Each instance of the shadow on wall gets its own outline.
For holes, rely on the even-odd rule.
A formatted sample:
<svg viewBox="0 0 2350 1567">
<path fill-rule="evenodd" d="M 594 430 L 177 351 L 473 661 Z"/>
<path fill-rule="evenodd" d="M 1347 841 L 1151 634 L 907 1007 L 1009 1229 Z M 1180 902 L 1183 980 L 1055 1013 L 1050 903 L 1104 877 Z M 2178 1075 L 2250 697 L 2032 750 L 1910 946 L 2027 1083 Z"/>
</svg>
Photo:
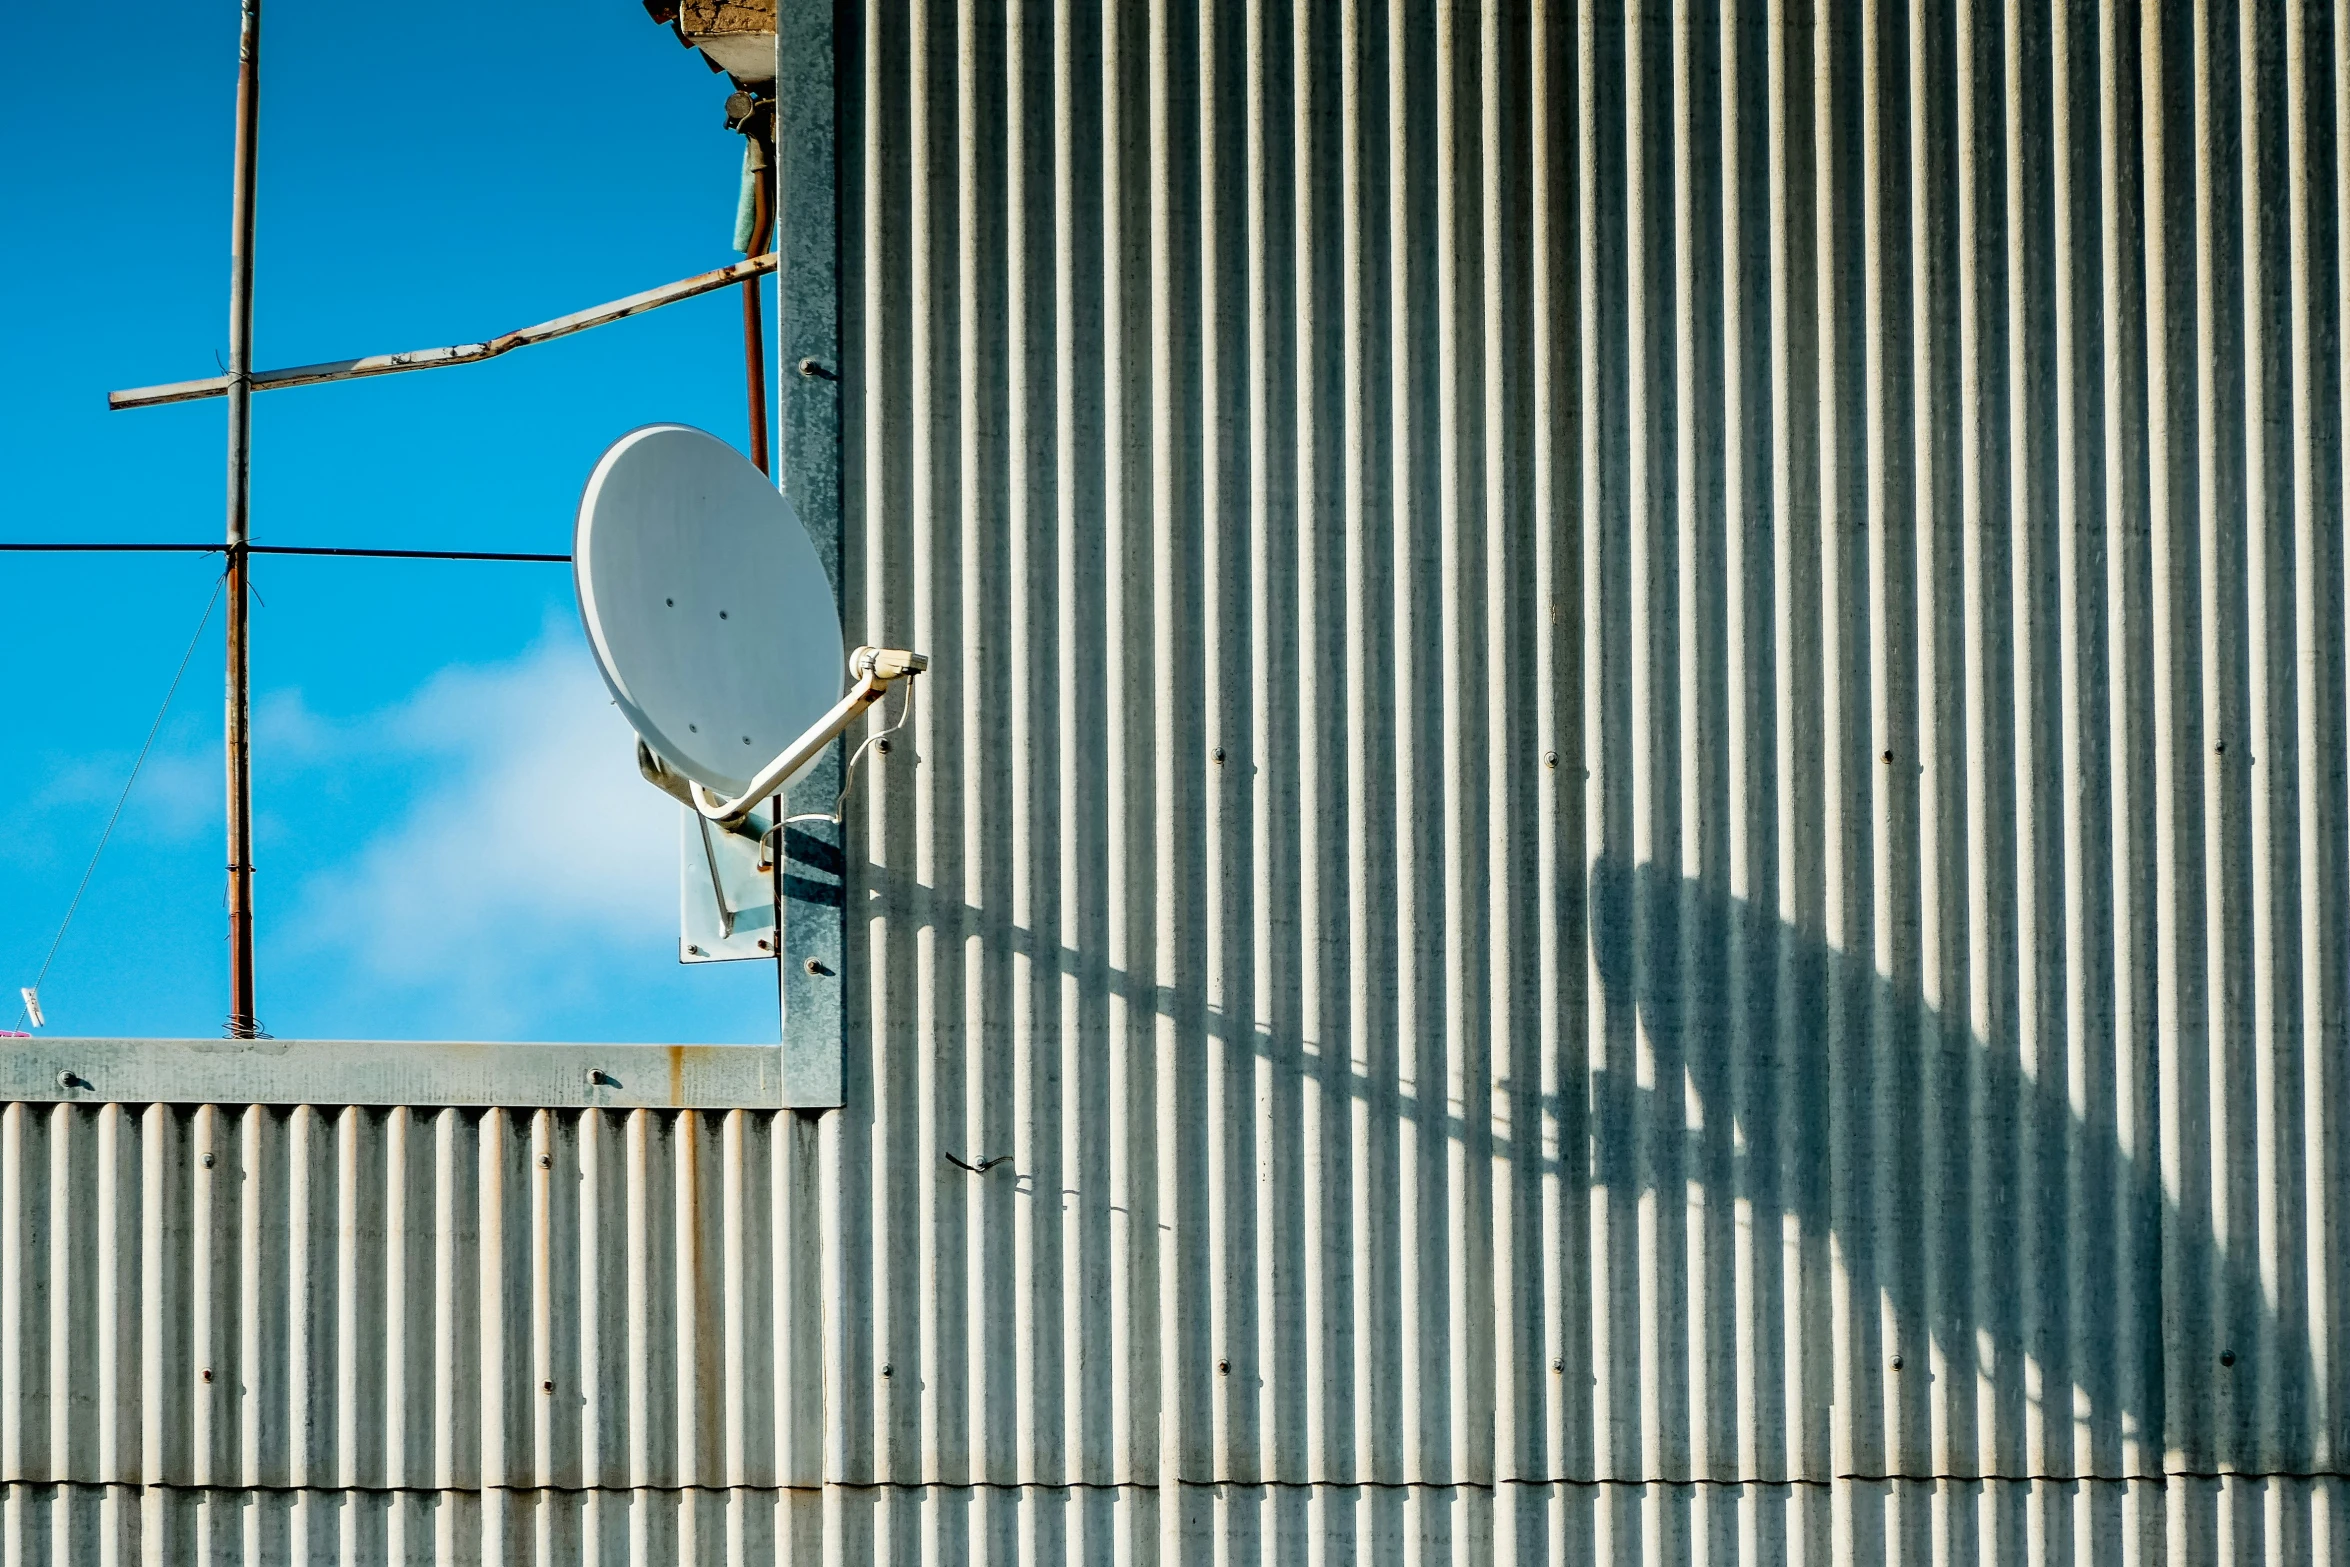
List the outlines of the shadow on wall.
<svg viewBox="0 0 2350 1567">
<path fill-rule="evenodd" d="M 1603 857 L 1591 870 L 1588 922 L 1601 990 L 1594 998 L 1590 1118 L 1590 1180 L 1613 1190 L 1703 1188 L 1714 1211 L 1724 1190 L 1748 1203 L 1758 1236 L 1800 1231 L 1817 1292 L 1802 1303 L 1822 1317 L 1843 1313 L 1861 1403 L 1855 1448 L 1882 1452 L 1886 1473 L 1924 1456 L 1933 1405 L 1944 1407 L 1958 1473 L 2160 1474 L 2167 1456 L 2187 1472 L 2313 1473 L 2316 1427 L 2331 1406 L 2300 1303 L 2310 1299 L 2302 1260 L 2327 1254 L 2290 1225 L 2270 1242 L 2283 1261 L 2278 1282 L 2264 1283 L 2257 1234 L 2218 1235 L 2207 1208 L 2166 1195 L 2158 1159 L 2157 1056 L 2150 1027 L 2137 1045 L 2115 1038 L 2110 1003 L 2090 1010 L 2104 1037 L 2068 1042 L 2060 1021 L 2030 1063 L 2016 1038 L 1979 1036 L 1952 1004 L 1939 1011 L 1859 958 L 1758 908 L 1674 873 Z M 2257 1210 L 2249 1039 L 2234 1044 L 2227 1081 L 2244 1085 L 2228 1168 L 2211 1168 L 2210 1203 L 2242 1224 Z M 2201 1048 L 2179 1066 L 2185 1135 L 2211 1144 Z M 1653 1091 L 1634 1079 L 1634 1016 L 1652 1051 Z M 2036 1401 L 2048 1450 L 2029 1454 L 2025 1428 Z M 1922 1361 L 1930 1344 L 1952 1386 L 1929 1386 Z M 1832 1397 L 1827 1365 L 1806 1382 L 1818 1406 Z M 1776 1245 L 1758 1245 L 1758 1272 L 1777 1273 Z M 2290 1124 L 2273 1135 L 2296 1140 L 2304 1122 L 2291 1098 Z M 1696 1113 L 1683 1115 L 1673 1076 L 1683 1075 Z M 1828 1287 L 1836 1269 L 1848 1282 L 1841 1307 Z M 1887 1429 L 1888 1410 L 1900 1410 L 1905 1439 Z M 2126 1115 L 2137 1151 L 2121 1143 Z M 2299 1213 L 2297 1189 L 2279 1211 Z"/>
<path fill-rule="evenodd" d="M 2071 1064 L 2061 1036 L 2031 1066 L 2014 1038 L 1983 1038 L 1855 957 L 1701 883 L 1605 857 L 1591 867 L 1587 913 L 1596 976 L 1580 1053 L 1560 1065 L 1563 1080 L 1588 1082 L 1588 1100 L 1543 1103 L 1568 1152 L 1560 1162 L 1356 1073 L 1346 1079 L 1391 1157 L 1398 1126 L 1414 1124 L 1528 1176 L 1559 1174 L 1582 1212 L 1652 1192 L 1689 1194 L 1658 1227 L 1655 1294 L 1688 1311 L 1696 1228 L 1712 1283 L 1690 1347 L 1655 1369 L 1656 1407 L 1631 1419 L 1708 1425 L 1709 1476 L 1768 1480 L 1826 1473 L 2090 1476 L 2337 1473 L 2350 1443 L 2349 1398 L 2320 1362 L 2307 1330 L 2308 1268 L 2339 1248 L 2311 1244 L 2297 1192 L 2282 1204 L 2278 1281 L 2262 1280 L 2247 1040 L 2233 1046 L 2227 1080 L 2245 1085 L 2229 1168 L 2211 1170 L 2210 1201 L 2244 1230 L 2222 1236 L 2201 1204 L 2172 1201 L 2157 1165 L 2156 1055 L 2149 1028 L 2131 1060 L 2110 1027 Z M 1172 989 L 1156 987 L 982 909 L 954 903 L 947 918 L 989 950 L 981 1014 L 996 1033 L 1014 1010 L 1004 957 L 1026 955 L 1047 990 L 1074 978 L 1084 1035 L 1105 1038 L 1108 999 L 1189 1024 L 1231 1048 L 1236 1031 L 1279 1073 L 1308 1071 L 1303 1054 Z M 892 1052 L 851 1051 L 851 1101 L 874 1105 L 870 1069 L 890 1077 L 893 1114 L 910 1114 L 918 1055 L 936 1072 L 969 1074 L 937 1093 L 998 1089 L 970 1130 L 1010 1149 L 1009 1051 L 924 1050 L 903 1033 Z M 1588 1314 L 1615 1311 L 1619 1385 L 1641 1338 L 1639 1226 L 1623 1206 L 1590 1261 Z M 1020 1193 L 1108 1191 L 1108 1159 L 1067 1170 L 1054 1137 L 1022 1157 Z M 932 920 L 948 902 L 889 866 L 867 865 L 866 883 L 898 919 Z M 2203 1059 L 2179 1061 L 2183 1138 L 2211 1145 Z M 1735 1409 L 1741 1338 L 1774 1361 L 1800 1342 L 1800 1369 L 1756 1376 L 1751 1410 Z M 1738 1224 L 1751 1227 L 1754 1306 L 1742 1331 L 1728 1283 Z M 1052 1073 L 1061 1118 L 1107 1113 L 1107 1082 L 1063 1081 Z M 1619 1472 L 1645 1445 L 1623 1430 L 1595 1432 L 1603 1472 Z M 1741 1476 L 1737 1428 L 1749 1420 L 1769 1432 L 1761 1471 Z M 2284 1169 L 2336 1169 L 2326 1150 L 2305 1147 Z M 1698 1407 L 1687 1370 L 1700 1355 L 1715 1394 Z M 1543 1352 L 1536 1342 L 1495 1348 L 1500 1366 Z M 1060 1000 L 1043 997 L 1038 1026 L 1056 1034 Z M 2315 1433 L 2330 1417 L 2337 1432 L 2322 1465 Z M 1392 1292 L 1393 1267 L 1367 1257 L 1369 1272 Z M 1081 1309 L 1089 1320 L 1108 1308 L 1097 1290 Z M 892 966 L 911 962 L 911 943 L 895 942 Z M 939 1018 L 974 1015 L 941 997 Z"/>
</svg>

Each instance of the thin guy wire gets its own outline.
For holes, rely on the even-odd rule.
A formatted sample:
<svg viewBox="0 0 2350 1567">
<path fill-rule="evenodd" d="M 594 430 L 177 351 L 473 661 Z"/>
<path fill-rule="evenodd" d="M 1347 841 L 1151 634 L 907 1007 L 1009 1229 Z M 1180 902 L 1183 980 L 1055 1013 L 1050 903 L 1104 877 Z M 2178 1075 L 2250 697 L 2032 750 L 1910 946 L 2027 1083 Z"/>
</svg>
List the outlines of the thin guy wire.
<svg viewBox="0 0 2350 1567">
<path fill-rule="evenodd" d="M 215 581 L 213 591 L 136 759 L 56 934 L 30 989 L 37 995 L 93 875 L 100 858 L 126 804 L 132 788 L 164 720 L 174 696 L 219 599 L 226 577 L 225 573 Z M 20 1007 L 19 1022 L 30 1022 L 30 1002 Z"/>
</svg>

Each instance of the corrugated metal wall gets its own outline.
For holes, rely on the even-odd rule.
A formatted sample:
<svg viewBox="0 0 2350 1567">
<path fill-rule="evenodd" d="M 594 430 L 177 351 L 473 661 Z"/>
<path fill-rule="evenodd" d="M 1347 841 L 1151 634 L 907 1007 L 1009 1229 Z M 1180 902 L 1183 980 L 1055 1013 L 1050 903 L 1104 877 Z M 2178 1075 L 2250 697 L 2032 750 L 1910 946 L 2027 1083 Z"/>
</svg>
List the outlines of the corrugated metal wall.
<svg viewBox="0 0 2350 1567">
<path fill-rule="evenodd" d="M 852 912 L 850 1106 L 826 1128 L 827 1480 L 872 1491 L 833 1514 L 848 1560 L 974 1555 L 1347 1558 L 2350 1560 L 2350 1380 L 2337 1321 L 2350 1297 L 2342 409 L 2347 16 L 2298 4 L 1111 4 L 880 1 L 847 11 L 841 48 L 845 521 L 852 634 L 930 651 L 915 727 L 864 794 Z"/>
<path fill-rule="evenodd" d="M 9 1563 L 772 1561 L 781 1545 L 818 1538 L 822 1494 L 789 1488 L 795 1473 L 815 1473 L 823 1389 L 812 1365 L 823 1313 L 815 1295 L 816 1122 L 793 1113 L 10 1103 L 0 1114 L 0 1557 Z"/>
<path fill-rule="evenodd" d="M 2342 433 L 2350 18 L 2311 4 L 1526 7 L 960 3 L 841 13 L 840 485 L 851 630 L 930 652 L 914 727 L 855 797 L 844 1111 L 222 1105 L 11 1103 L 0 1120 L 0 1556 L 25 1561 L 2021 1561 L 2350 1563 L 2350 1060 Z M 825 440 L 829 404 L 798 401 L 790 440 Z"/>
</svg>

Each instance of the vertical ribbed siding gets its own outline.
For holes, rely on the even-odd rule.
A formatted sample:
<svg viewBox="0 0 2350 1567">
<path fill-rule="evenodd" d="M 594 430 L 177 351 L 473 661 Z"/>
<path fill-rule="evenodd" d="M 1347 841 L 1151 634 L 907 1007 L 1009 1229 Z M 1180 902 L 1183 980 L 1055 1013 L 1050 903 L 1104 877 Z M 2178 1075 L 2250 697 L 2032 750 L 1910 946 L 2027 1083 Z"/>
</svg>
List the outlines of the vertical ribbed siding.
<svg viewBox="0 0 2350 1567">
<path fill-rule="evenodd" d="M 0 1452 L 9 1560 L 67 1541 L 59 1560 L 405 1560 L 577 1559 L 587 1538 L 598 1558 L 756 1560 L 818 1492 L 792 1492 L 779 1466 L 778 1420 L 820 1361 L 811 1312 L 781 1309 L 771 1233 L 803 1243 L 811 1143 L 796 1113 L 12 1103 L 0 1111 L 0 1378 L 7 1386 Z"/>
<path fill-rule="evenodd" d="M 839 14 L 843 584 L 851 632 L 931 652 L 911 731 L 858 788 L 842 1112 L 139 1104 L 0 1105 L 0 1554 L 11 1560 L 2275 1561 L 2350 1564 L 2350 1107 L 2350 679 L 2345 679 L 2350 19 L 2319 3 L 1750 0 L 1463 9 L 1374 0 L 1080 6 L 1071 0 L 875 0 Z"/>
<path fill-rule="evenodd" d="M 920 737 L 866 798 L 852 1098 L 839 1123 L 842 1351 L 826 1479 L 858 1490 L 834 1516 L 847 1555 L 1348 1555 L 1937 1557 L 2252 1552 L 2343 1560 L 2344 1059 L 2346 861 L 2341 244 L 2344 19 L 2325 6 L 1855 3 L 1077 6 L 1038 0 L 868 5 L 844 34 L 847 279 L 855 630 L 932 650 Z"/>
</svg>

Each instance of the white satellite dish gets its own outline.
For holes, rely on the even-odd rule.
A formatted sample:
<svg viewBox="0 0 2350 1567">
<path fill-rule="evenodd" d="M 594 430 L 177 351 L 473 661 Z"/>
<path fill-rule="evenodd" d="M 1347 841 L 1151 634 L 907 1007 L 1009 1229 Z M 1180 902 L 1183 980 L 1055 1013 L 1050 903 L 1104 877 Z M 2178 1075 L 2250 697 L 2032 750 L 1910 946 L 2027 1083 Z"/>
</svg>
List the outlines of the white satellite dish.
<svg viewBox="0 0 2350 1567">
<path fill-rule="evenodd" d="M 894 681 L 921 673 L 928 661 L 916 653 L 860 647 L 844 661 L 840 623 L 830 581 L 791 503 L 746 458 L 706 431 L 668 423 L 632 430 L 604 453 L 587 482 L 575 526 L 574 569 L 583 622 L 604 680 L 643 742 L 639 759 L 648 777 L 714 822 L 734 827 L 808 764 Z"/>
</svg>

